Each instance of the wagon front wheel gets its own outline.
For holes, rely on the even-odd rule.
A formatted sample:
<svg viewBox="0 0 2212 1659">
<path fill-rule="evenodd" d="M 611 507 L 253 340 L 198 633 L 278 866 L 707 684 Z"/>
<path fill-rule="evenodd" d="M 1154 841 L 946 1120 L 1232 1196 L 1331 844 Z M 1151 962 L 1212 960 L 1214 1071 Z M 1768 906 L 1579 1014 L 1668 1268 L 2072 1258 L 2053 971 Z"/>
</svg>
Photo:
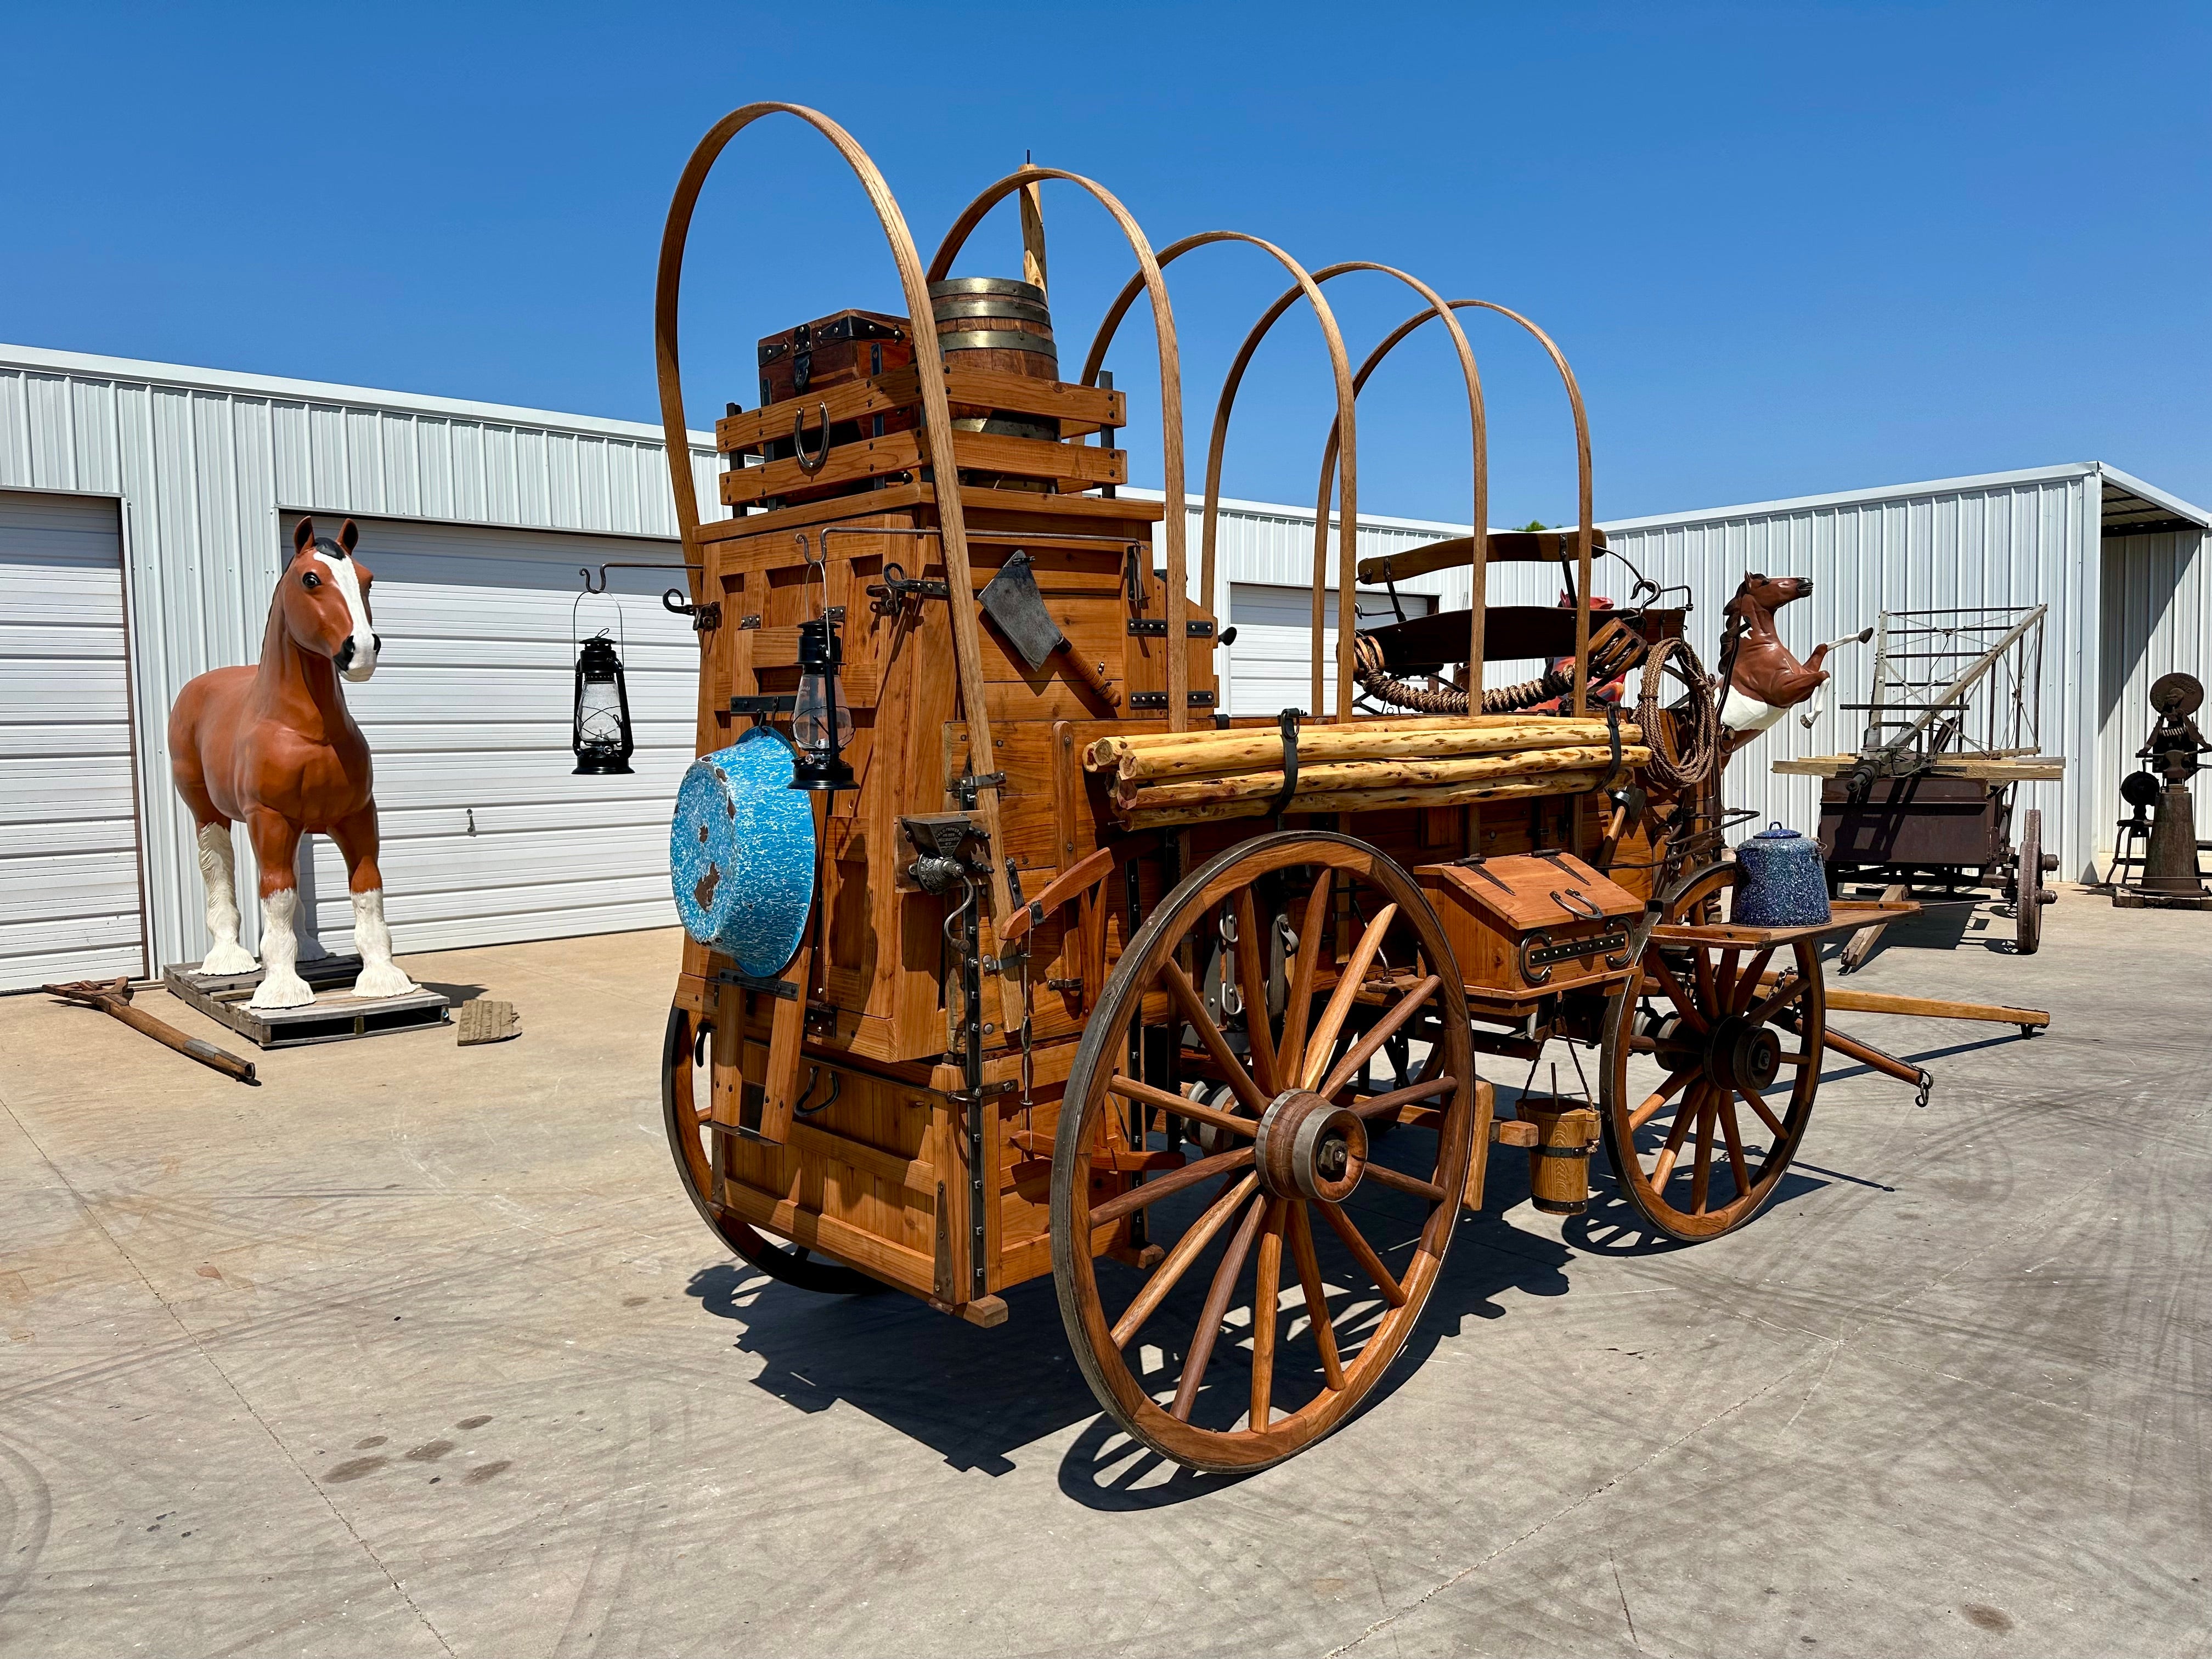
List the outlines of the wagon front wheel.
<svg viewBox="0 0 2212 1659">
<path fill-rule="evenodd" d="M 694 1055 L 702 1029 L 681 1004 L 672 1007 L 665 1036 L 662 1073 L 664 1126 L 684 1188 L 709 1229 L 738 1256 L 769 1276 L 801 1289 L 831 1294 L 866 1294 L 884 1288 L 880 1281 L 858 1271 L 812 1255 L 798 1244 L 779 1242 L 757 1231 L 714 1200 L 714 1132 L 707 1127 L 708 1111 L 697 1102 Z"/>
<path fill-rule="evenodd" d="M 1374 848 L 1342 836 L 1285 832 L 1257 837 L 1216 857 L 1180 884 L 1131 939 L 1077 1049 L 1057 1125 L 1052 1198 L 1054 1273 L 1063 1317 L 1079 1364 L 1104 1409 L 1139 1443 L 1188 1467 L 1218 1473 L 1257 1469 L 1300 1451 L 1346 1420 L 1402 1350 L 1436 1283 L 1458 1210 L 1469 1152 L 1475 1086 L 1462 984 L 1437 915 L 1407 872 Z M 1378 1083 L 1375 1064 L 1387 1055 L 1392 1077 Z"/>
<path fill-rule="evenodd" d="M 1601 1067 L 1604 1140 L 1621 1196 L 1654 1231 L 1689 1243 L 1714 1237 L 1743 1225 L 1769 1201 L 1802 1141 L 1820 1081 L 1826 1028 L 1825 984 L 1815 945 L 1801 939 L 1784 952 L 1752 945 L 1668 939 L 1663 926 L 1653 931 L 1608 1024 Z M 1696 926 L 1718 920 L 1718 899 L 1736 881 L 1737 866 L 1723 864 L 1692 874 L 1662 902 L 1660 923 Z"/>
</svg>

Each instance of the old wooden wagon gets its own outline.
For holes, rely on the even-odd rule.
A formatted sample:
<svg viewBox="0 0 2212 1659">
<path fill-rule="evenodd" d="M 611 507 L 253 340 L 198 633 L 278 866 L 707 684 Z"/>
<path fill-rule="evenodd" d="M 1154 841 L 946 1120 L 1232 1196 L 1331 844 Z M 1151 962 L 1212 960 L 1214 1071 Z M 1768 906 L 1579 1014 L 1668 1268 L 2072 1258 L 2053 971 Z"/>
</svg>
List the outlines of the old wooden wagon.
<svg viewBox="0 0 2212 1659">
<path fill-rule="evenodd" d="M 756 725 L 781 732 L 831 641 L 851 729 L 828 726 L 853 785 L 815 796 L 818 878 L 797 954 L 769 973 L 690 943 L 666 1030 L 665 1111 L 681 1178 L 710 1228 L 763 1273 L 821 1292 L 894 1286 L 981 1326 L 1006 1319 L 1007 1288 L 1051 1274 L 1073 1351 L 1103 1407 L 1138 1441 L 1195 1468 L 1250 1469 L 1310 1445 L 1368 1397 L 1423 1314 L 1462 1209 L 1480 1206 L 1493 1145 L 1524 1151 L 1540 1205 L 1579 1209 L 1595 1143 L 1609 1147 L 1622 1196 L 1653 1230 L 1698 1240 L 1742 1225 L 1773 1193 L 1805 1130 L 1826 1052 L 1819 940 L 1862 924 L 1872 907 L 1843 907 L 1827 930 L 1729 926 L 1711 686 L 1671 610 L 1592 613 L 1589 447 L 1572 373 L 1547 338 L 1577 422 L 1581 530 L 1472 538 L 1421 556 L 1468 570 L 1472 604 L 1422 635 L 1355 649 L 1356 393 L 1386 353 L 1430 321 L 1452 342 L 1469 398 L 1474 525 L 1486 517 L 1483 413 L 1463 308 L 1402 272 L 1358 261 L 1309 272 L 1267 242 L 1218 232 L 1154 250 L 1115 198 L 1090 179 L 1028 167 L 979 195 L 925 265 L 882 178 L 848 134 L 814 111 L 757 104 L 718 124 L 686 168 L 663 240 L 657 319 L 664 418 L 702 649 L 698 752 L 725 755 Z M 1156 337 L 1166 500 L 1185 499 L 1178 353 L 1162 269 L 1193 249 L 1227 241 L 1277 261 L 1289 283 L 1239 352 L 1212 425 L 1196 592 L 1211 595 L 1223 444 L 1246 362 L 1276 320 L 1303 303 L 1328 345 L 1335 392 L 1317 500 L 1346 526 L 1340 557 L 1316 545 L 1314 707 L 1340 715 L 1225 720 L 1216 707 L 1217 619 L 1192 599 L 1183 513 L 1119 495 L 1128 402 L 1103 371 L 1121 319 L 1144 299 Z M 725 520 L 702 520 L 689 465 L 676 318 L 684 243 L 699 187 L 730 138 L 769 113 L 807 122 L 852 165 L 890 245 L 907 313 L 842 312 L 763 341 L 762 404 L 716 423 Z M 1069 183 L 1116 220 L 1138 269 L 1073 374 L 1053 340 L 1037 189 Z M 1419 308 L 1354 370 L 1322 287 L 1354 270 L 1408 285 Z M 1558 561 L 1572 582 L 1571 611 L 1487 607 L 1490 562 Z M 1024 221 L 1023 280 L 965 276 L 969 233 L 1011 197 Z M 1558 655 L 1565 664 L 1518 686 L 1486 686 L 1485 661 Z M 1343 649 L 1323 660 L 1321 607 L 1333 576 Z M 1511 1119 L 1498 1117 L 1488 1067 L 1526 1084 Z M 1631 691 L 1611 709 L 1592 700 L 1593 661 Z"/>
</svg>

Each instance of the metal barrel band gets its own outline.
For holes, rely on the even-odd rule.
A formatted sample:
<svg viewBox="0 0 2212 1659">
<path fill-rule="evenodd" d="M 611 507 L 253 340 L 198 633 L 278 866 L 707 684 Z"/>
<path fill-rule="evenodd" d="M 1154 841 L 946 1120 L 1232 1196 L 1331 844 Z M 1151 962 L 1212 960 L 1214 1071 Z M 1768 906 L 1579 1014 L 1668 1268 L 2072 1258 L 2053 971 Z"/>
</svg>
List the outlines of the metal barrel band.
<svg viewBox="0 0 2212 1659">
<path fill-rule="evenodd" d="M 993 295 L 939 298 L 933 301 L 933 319 L 940 323 L 971 319 L 1012 319 L 1048 325 L 1052 323 L 1048 308 L 1042 303 L 1018 297 Z"/>
<path fill-rule="evenodd" d="M 1051 337 L 1006 330 L 965 330 L 939 334 L 937 338 L 941 353 L 972 350 L 1022 350 L 1058 362 L 1056 347 Z"/>
</svg>

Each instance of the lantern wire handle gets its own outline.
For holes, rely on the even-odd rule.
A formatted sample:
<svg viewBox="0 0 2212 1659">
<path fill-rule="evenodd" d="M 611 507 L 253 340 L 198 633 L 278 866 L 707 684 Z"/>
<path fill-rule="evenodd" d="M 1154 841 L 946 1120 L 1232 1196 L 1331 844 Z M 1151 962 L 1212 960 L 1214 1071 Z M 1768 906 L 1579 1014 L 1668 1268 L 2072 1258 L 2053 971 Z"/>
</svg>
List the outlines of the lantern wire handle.
<svg viewBox="0 0 2212 1659">
<path fill-rule="evenodd" d="M 810 577 L 819 584 L 821 602 L 817 615 L 826 620 L 829 615 L 826 570 L 826 536 L 817 550 L 804 532 L 793 532 Z"/>
<path fill-rule="evenodd" d="M 578 637 L 578 612 L 582 597 L 608 597 L 615 610 L 617 626 L 617 653 L 627 664 L 626 620 L 624 611 L 619 603 L 620 596 L 605 594 L 604 587 L 595 590 L 589 587 L 589 577 L 586 572 L 585 589 L 578 593 L 572 602 L 571 634 L 572 670 L 580 655 L 580 642 Z"/>
</svg>

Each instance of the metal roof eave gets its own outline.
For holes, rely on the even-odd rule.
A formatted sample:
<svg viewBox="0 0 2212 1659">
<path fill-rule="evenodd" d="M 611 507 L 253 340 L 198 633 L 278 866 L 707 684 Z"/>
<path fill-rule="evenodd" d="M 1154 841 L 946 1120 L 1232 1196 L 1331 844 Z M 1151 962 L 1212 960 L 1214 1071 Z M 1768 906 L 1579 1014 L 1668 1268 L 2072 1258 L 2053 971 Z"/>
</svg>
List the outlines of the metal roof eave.
<svg viewBox="0 0 2212 1659">
<path fill-rule="evenodd" d="M 2095 462 L 2094 466 L 2100 474 L 2133 495 L 2165 509 L 2177 518 L 2185 519 L 2204 528 L 2212 529 L 2212 511 L 2198 507 L 2107 464 Z"/>
<path fill-rule="evenodd" d="M 661 443 L 665 435 L 659 425 L 415 393 L 4 343 L 0 343 L 0 366 L 116 381 L 179 386 L 198 390 L 309 403 L 350 404 L 490 423 Z M 687 433 L 695 451 L 714 452 L 714 434 L 694 430 Z"/>
<path fill-rule="evenodd" d="M 2099 471 L 2102 464 L 2092 462 L 2067 464 L 1706 508 L 1600 521 L 1600 527 L 1608 531 L 1632 531 L 1744 519 L 1776 517 L 1812 509 L 1960 493 L 2008 485 L 2044 483 L 2092 476 Z"/>
</svg>

